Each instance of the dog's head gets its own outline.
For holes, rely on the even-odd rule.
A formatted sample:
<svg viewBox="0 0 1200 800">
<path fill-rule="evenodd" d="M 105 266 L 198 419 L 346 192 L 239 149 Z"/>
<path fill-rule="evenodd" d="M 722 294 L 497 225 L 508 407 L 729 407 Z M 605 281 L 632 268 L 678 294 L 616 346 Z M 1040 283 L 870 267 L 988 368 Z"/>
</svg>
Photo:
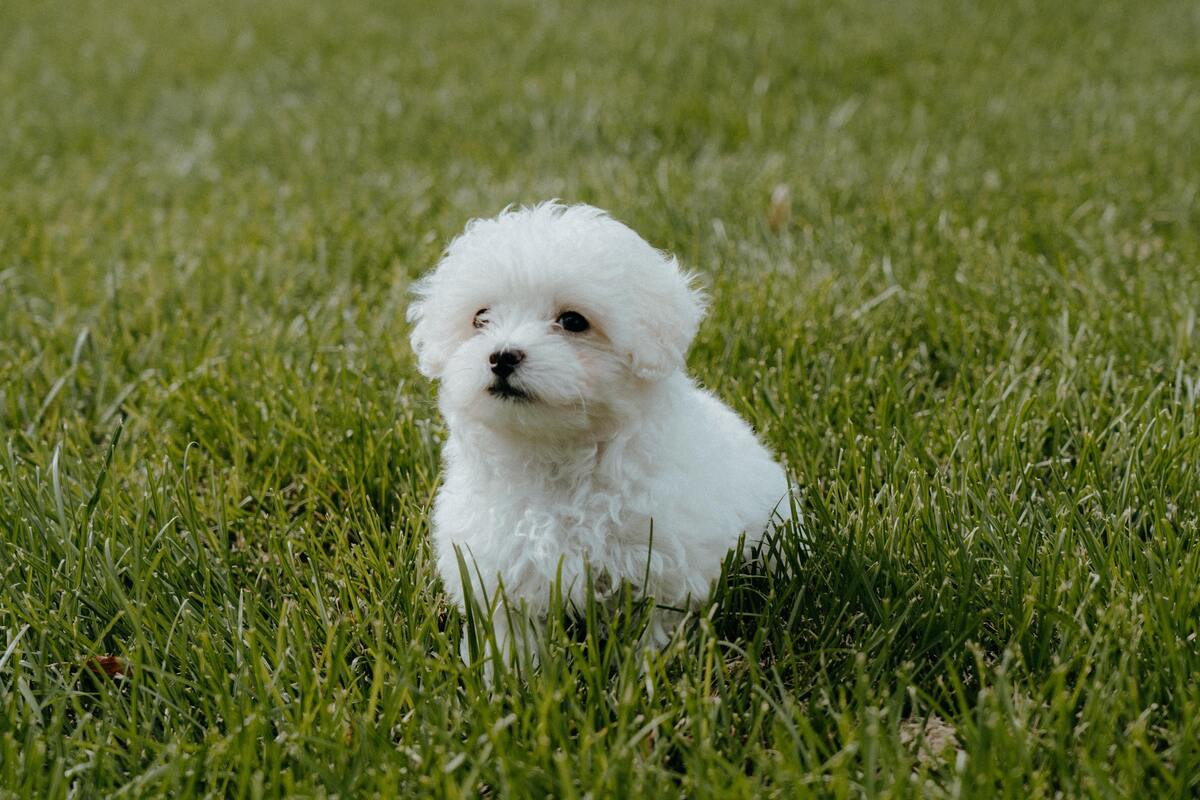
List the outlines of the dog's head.
<svg viewBox="0 0 1200 800">
<path fill-rule="evenodd" d="M 701 296 L 674 259 L 654 249 L 631 229 L 596 208 L 584 205 L 566 206 L 553 202 L 504 212 L 492 219 L 471 221 L 461 235 L 451 242 L 437 268 L 417 283 L 407 317 L 413 324 L 411 340 L 422 374 L 441 383 L 441 405 L 449 416 L 464 415 L 487 424 L 520 431 L 560 432 L 587 428 L 649 382 L 662 380 L 683 367 L 686 352 L 704 312 Z"/>
</svg>

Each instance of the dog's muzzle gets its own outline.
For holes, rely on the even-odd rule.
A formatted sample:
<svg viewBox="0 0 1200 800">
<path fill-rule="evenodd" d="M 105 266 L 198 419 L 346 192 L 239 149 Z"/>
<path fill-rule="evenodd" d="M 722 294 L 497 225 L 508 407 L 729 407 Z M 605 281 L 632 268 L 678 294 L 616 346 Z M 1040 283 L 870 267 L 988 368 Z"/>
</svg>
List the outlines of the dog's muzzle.
<svg viewBox="0 0 1200 800">
<path fill-rule="evenodd" d="M 512 385 L 503 379 L 498 379 L 488 388 L 488 392 L 491 396 L 503 399 L 518 401 L 530 401 L 532 398 L 527 392 Z"/>
<path fill-rule="evenodd" d="M 525 355 L 522 350 L 501 350 L 492 353 L 489 359 L 492 372 L 502 380 L 507 379 L 524 359 Z"/>
<path fill-rule="evenodd" d="M 531 399 L 528 393 L 510 383 L 509 378 L 524 359 L 525 355 L 522 350 L 505 350 L 494 351 L 489 358 L 490 369 L 497 378 L 488 389 L 489 394 L 495 397 L 511 400 L 525 401 Z"/>
</svg>

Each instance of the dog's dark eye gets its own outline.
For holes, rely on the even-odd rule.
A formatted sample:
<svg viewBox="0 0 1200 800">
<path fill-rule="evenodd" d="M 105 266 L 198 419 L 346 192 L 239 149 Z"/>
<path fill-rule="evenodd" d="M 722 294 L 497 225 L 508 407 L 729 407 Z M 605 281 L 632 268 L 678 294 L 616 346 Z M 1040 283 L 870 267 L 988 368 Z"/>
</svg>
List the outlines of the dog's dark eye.
<svg viewBox="0 0 1200 800">
<path fill-rule="evenodd" d="M 485 315 L 489 308 L 482 308 L 474 314 L 473 323 L 473 327 L 477 329 L 481 328 L 485 325 L 487 321 L 484 315 Z"/>
<path fill-rule="evenodd" d="M 583 316 L 577 312 L 571 311 L 565 311 L 557 319 L 558 324 L 566 331 L 574 333 L 579 333 L 587 330 L 590 326 L 588 320 Z"/>
</svg>

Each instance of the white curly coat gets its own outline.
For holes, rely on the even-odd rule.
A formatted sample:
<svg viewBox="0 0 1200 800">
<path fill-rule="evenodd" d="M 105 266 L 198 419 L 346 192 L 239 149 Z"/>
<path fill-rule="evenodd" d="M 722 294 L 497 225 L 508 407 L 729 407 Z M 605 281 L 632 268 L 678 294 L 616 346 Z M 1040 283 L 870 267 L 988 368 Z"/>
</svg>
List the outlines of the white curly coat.
<svg viewBox="0 0 1200 800">
<path fill-rule="evenodd" d="M 594 207 L 551 203 L 505 211 L 493 219 L 471 221 L 431 273 L 416 284 L 408 316 L 413 325 L 411 339 L 422 374 L 439 382 L 439 405 L 450 430 L 444 450 L 444 481 L 434 504 L 433 533 L 438 567 L 449 595 L 462 608 L 466 601 L 459 552 L 468 565 L 474 596 L 495 599 L 499 589 L 518 615 L 496 613 L 496 640 L 507 656 L 545 616 L 556 580 L 565 601 L 583 605 L 588 563 L 599 601 L 611 600 L 624 582 L 653 596 L 658 607 L 644 641 L 657 647 L 668 641 L 680 611 L 705 601 L 728 553 L 744 532 L 751 543 L 790 512 L 786 475 L 743 420 L 686 376 L 684 358 L 703 314 L 703 299 L 674 259 L 654 249 L 632 230 Z M 525 397 L 495 396 L 491 354 L 516 349 L 525 355 L 507 381 Z M 570 332 L 557 320 L 567 310 L 582 315 L 590 324 L 583 332 Z"/>
</svg>

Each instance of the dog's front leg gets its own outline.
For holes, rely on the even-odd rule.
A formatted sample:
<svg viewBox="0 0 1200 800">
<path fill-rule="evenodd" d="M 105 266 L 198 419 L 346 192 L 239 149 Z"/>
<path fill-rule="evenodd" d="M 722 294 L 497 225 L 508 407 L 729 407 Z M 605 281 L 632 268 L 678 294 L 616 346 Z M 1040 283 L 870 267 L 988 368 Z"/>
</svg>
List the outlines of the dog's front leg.
<svg viewBox="0 0 1200 800">
<path fill-rule="evenodd" d="M 465 630 L 460 645 L 460 653 L 465 664 L 472 665 L 477 661 L 481 662 L 487 682 L 492 683 L 498 670 L 509 668 L 517 669 L 519 674 L 527 674 L 539 665 L 538 636 L 542 627 L 541 620 L 526 610 L 501 602 L 492 608 L 487 620 L 481 619 L 473 634 Z"/>
<path fill-rule="evenodd" d="M 650 612 L 649 620 L 640 640 L 640 644 L 643 648 L 656 651 L 662 650 L 672 639 L 675 633 L 686 617 L 686 613 L 672 607 L 655 606 Z"/>
</svg>

